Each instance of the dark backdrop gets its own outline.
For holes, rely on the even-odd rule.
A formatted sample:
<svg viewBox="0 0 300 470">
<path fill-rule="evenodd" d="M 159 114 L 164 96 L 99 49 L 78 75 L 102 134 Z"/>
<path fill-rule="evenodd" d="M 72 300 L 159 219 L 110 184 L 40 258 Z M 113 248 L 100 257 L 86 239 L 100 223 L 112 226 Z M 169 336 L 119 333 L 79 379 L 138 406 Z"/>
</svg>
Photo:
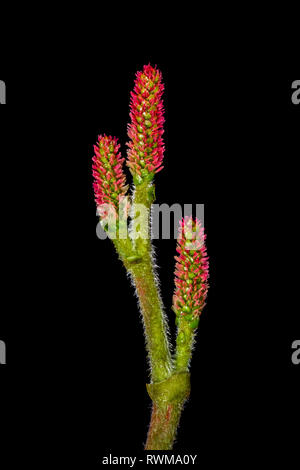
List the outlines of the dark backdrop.
<svg viewBox="0 0 300 470">
<path fill-rule="evenodd" d="M 2 455 L 16 441 L 10 461 L 21 455 L 24 462 L 41 452 L 42 459 L 68 462 L 82 458 L 85 468 L 94 467 L 104 454 L 135 455 L 143 449 L 150 415 L 150 403 L 145 387 L 148 377 L 142 325 L 133 290 L 110 242 L 96 238 L 97 217 L 92 191 L 91 160 L 97 135 L 102 132 L 119 136 L 124 155 L 126 150 L 129 97 L 136 71 L 149 61 L 162 69 L 165 85 L 165 169 L 155 178 L 157 203 L 204 203 L 208 253 L 210 258 L 210 288 L 192 361 L 192 393 L 184 411 L 174 452 L 198 454 L 198 463 L 239 462 L 237 450 L 241 448 L 245 459 L 254 461 L 293 454 L 297 406 L 296 376 L 300 372 L 291 363 L 291 344 L 299 335 L 297 310 L 293 302 L 297 287 L 289 267 L 295 263 L 297 180 L 296 168 L 299 109 L 291 103 L 291 81 L 269 71 L 235 62 L 219 68 L 179 51 L 175 58 L 166 51 L 139 54 L 132 51 L 111 57 L 69 58 L 50 68 L 45 62 L 23 70 L 21 77 L 8 68 L 5 78 L 7 85 L 7 107 L 1 109 L 5 164 L 2 174 L 2 209 L 5 222 L 3 233 L 3 309 L 0 336 L 7 344 L 7 365 L 1 368 L 5 437 Z M 154 242 L 163 298 L 174 338 L 172 303 L 175 240 L 158 240 Z"/>
</svg>

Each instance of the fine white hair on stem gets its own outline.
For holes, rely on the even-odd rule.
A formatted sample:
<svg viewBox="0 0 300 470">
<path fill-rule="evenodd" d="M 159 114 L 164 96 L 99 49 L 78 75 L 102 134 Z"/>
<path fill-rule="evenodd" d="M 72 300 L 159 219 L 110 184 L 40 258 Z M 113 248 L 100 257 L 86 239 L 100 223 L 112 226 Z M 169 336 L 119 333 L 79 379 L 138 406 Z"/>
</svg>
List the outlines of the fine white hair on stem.
<svg viewBox="0 0 300 470">
<path fill-rule="evenodd" d="M 162 299 L 161 292 L 161 283 L 158 275 L 157 274 L 157 269 L 159 269 L 159 267 L 156 262 L 156 257 L 155 248 L 152 242 L 151 243 L 151 250 L 150 254 L 152 263 L 155 282 L 157 289 L 161 305 L 161 309 L 163 318 L 163 322 L 167 338 L 170 354 L 172 355 L 173 350 L 173 346 L 171 342 L 171 337 L 168 319 Z M 152 233 L 153 206 L 151 206 L 149 221 L 150 227 L 150 233 Z"/>
</svg>

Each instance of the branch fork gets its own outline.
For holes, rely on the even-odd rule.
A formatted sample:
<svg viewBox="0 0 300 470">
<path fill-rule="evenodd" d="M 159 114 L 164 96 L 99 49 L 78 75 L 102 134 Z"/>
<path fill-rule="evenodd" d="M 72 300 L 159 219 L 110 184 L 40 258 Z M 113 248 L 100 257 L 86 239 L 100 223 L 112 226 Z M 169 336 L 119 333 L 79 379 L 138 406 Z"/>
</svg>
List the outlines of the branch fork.
<svg viewBox="0 0 300 470">
<path fill-rule="evenodd" d="M 190 393 L 190 377 L 189 366 L 200 315 L 204 307 L 208 288 L 208 260 L 206 252 L 204 231 L 199 220 L 186 217 L 180 223 L 178 238 L 175 274 L 175 289 L 172 308 L 177 328 L 176 348 L 173 356 L 167 333 L 168 327 L 153 263 L 150 220 L 151 207 L 155 199 L 154 176 L 162 169 L 164 146 L 162 137 L 164 120 L 162 96 L 163 92 L 162 76 L 158 69 L 147 65 L 142 71 L 137 73 L 134 89 L 131 95 L 128 153 L 126 162 L 133 177 L 134 187 L 132 198 L 128 197 L 128 187 L 122 166 L 125 159 L 121 156 L 117 139 L 110 136 L 101 135 L 95 148 L 93 167 L 95 198 L 102 225 L 111 239 L 126 269 L 130 273 L 136 288 L 143 319 L 147 350 L 151 368 L 151 381 L 146 387 L 153 404 L 152 414 L 145 450 L 172 450 L 183 406 Z M 128 214 L 132 220 L 128 229 Z"/>
</svg>

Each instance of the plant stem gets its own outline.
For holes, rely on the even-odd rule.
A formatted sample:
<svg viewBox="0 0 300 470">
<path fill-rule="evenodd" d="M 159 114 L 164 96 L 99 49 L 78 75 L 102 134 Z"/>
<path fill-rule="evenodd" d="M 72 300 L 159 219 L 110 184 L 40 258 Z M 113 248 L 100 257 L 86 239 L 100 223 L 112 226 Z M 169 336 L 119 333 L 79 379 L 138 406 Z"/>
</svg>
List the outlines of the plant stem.
<svg viewBox="0 0 300 470">
<path fill-rule="evenodd" d="M 180 370 L 176 371 L 173 364 L 167 336 L 167 326 L 165 321 L 162 302 L 155 276 L 152 255 L 152 247 L 150 237 L 150 210 L 155 197 L 154 187 L 151 182 L 145 182 L 137 185 L 135 189 L 132 210 L 132 225 L 128 239 L 114 241 L 115 246 L 127 270 L 132 276 L 139 300 L 144 322 L 146 341 L 151 367 L 151 383 L 146 386 L 153 403 L 152 415 L 145 450 L 168 450 L 172 448 L 184 403 L 189 394 L 190 388 L 190 377 L 184 365 L 185 361 L 181 365 Z"/>
<path fill-rule="evenodd" d="M 155 276 L 152 257 L 152 249 L 150 233 L 150 214 L 151 206 L 155 198 L 155 192 L 154 187 L 151 182 L 146 181 L 136 186 L 134 193 L 132 213 L 133 223 L 131 229 L 131 235 L 134 247 L 140 258 L 132 263 L 128 268 L 132 275 L 139 299 L 145 327 L 146 342 L 151 364 L 151 380 L 154 382 L 159 382 L 169 377 L 172 371 L 172 363 L 169 345 L 167 335 L 167 326 L 164 317 L 163 306 Z"/>
<path fill-rule="evenodd" d="M 151 419 L 145 450 L 171 450 L 172 448 L 180 418 L 182 406 L 181 404 L 170 404 L 161 408 L 154 403 L 152 411 Z"/>
<path fill-rule="evenodd" d="M 170 378 L 162 382 L 154 384 L 147 385 L 148 392 L 153 401 L 153 406 L 151 420 L 145 450 L 168 450 L 172 449 L 184 403 L 190 392 L 190 375 L 187 373 L 174 373 Z"/>
<path fill-rule="evenodd" d="M 153 382 L 159 382 L 169 377 L 171 373 L 172 365 L 170 352 L 166 334 L 166 328 L 163 313 L 163 309 L 161 300 L 158 291 L 151 263 L 151 258 L 144 256 L 142 261 L 132 265 L 131 271 L 139 299 L 144 322 L 147 348 L 149 354 L 151 365 L 151 378 Z"/>
<path fill-rule="evenodd" d="M 177 372 L 184 371 L 188 371 L 189 364 L 191 357 L 195 334 L 193 330 L 190 327 L 189 323 L 183 317 L 179 323 L 176 342 L 175 364 L 175 368 Z"/>
</svg>

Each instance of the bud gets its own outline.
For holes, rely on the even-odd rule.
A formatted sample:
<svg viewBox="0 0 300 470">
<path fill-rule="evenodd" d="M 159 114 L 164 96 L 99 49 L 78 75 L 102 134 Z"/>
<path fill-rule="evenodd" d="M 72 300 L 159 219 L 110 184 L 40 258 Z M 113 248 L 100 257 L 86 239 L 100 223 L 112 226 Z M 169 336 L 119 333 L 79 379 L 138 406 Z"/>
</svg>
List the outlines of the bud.
<svg viewBox="0 0 300 470">
<path fill-rule="evenodd" d="M 162 79 L 161 72 L 149 64 L 144 66 L 143 71 L 136 74 L 134 90 L 131 94 L 130 113 L 131 122 L 128 127 L 128 135 L 131 140 L 128 144 L 128 157 L 127 164 L 137 184 L 146 181 L 151 181 L 156 173 L 163 169 L 162 164 L 164 148 L 162 136 L 164 119 L 163 114 L 164 111 L 162 97 L 164 87 L 162 83 Z"/>
<path fill-rule="evenodd" d="M 107 209 L 103 209 L 109 205 L 111 209 L 115 214 L 116 219 L 119 206 L 125 197 L 128 187 L 125 185 L 126 177 L 123 171 L 122 165 L 125 159 L 121 157 L 121 152 L 118 153 L 120 146 L 117 142 L 117 139 L 110 136 L 100 135 L 98 139 L 98 143 L 94 147 L 95 154 L 93 158 L 93 169 L 95 202 L 97 204 L 99 215 L 103 217 L 107 215 Z"/>
<path fill-rule="evenodd" d="M 173 299 L 173 309 L 177 317 L 177 324 L 183 318 L 188 321 L 191 329 L 198 327 L 199 317 L 204 307 L 208 289 L 209 266 L 205 243 L 206 236 L 200 222 L 197 218 L 194 220 L 190 217 L 185 217 L 180 223 L 179 233 L 176 250 L 179 256 L 175 256 L 176 263 L 175 270 L 175 291 Z"/>
</svg>

